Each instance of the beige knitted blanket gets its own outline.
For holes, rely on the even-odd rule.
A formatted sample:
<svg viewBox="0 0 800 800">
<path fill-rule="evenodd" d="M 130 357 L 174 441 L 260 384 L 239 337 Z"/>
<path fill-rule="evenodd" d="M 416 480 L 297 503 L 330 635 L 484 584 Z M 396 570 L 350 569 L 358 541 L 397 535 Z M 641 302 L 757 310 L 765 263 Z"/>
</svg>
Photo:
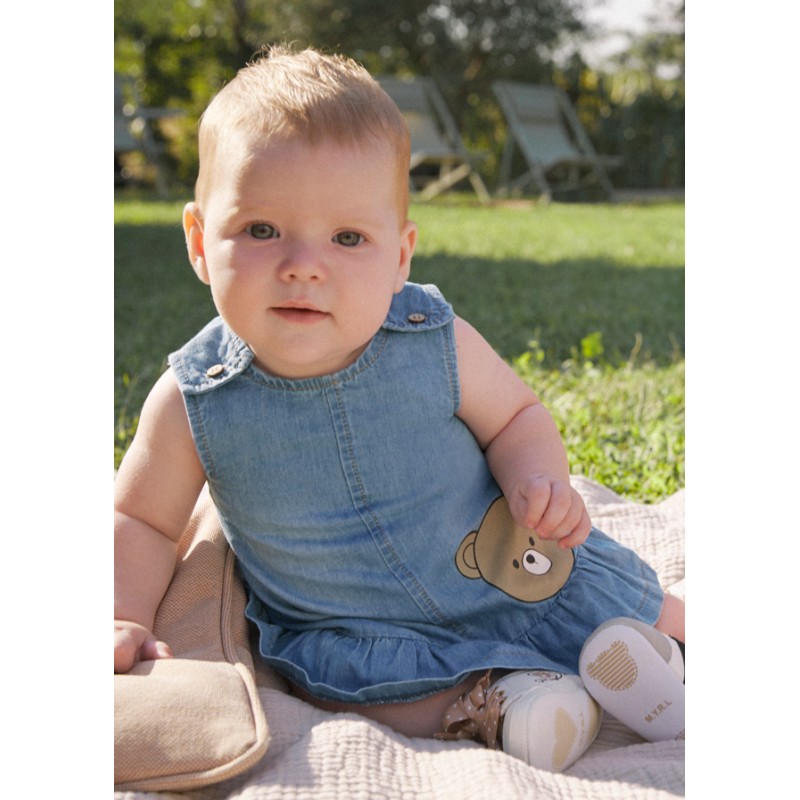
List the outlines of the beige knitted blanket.
<svg viewBox="0 0 800 800">
<path fill-rule="evenodd" d="M 247 772 L 219 783 L 189 792 L 116 792 L 116 800 L 168 800 L 251 800 L 319 798 L 326 800 L 402 800 L 452 800 L 456 798 L 538 799 L 579 800 L 585 798 L 619 800 L 684 796 L 684 742 L 647 743 L 606 714 L 599 736 L 588 752 L 562 775 L 538 770 L 503 753 L 489 750 L 476 743 L 433 741 L 407 738 L 355 714 L 334 714 L 320 711 L 281 691 L 262 686 L 257 690 L 269 725 L 270 741 L 266 753 Z M 586 500 L 594 525 L 634 549 L 655 568 L 664 588 L 684 579 L 684 491 L 657 505 L 645 505 L 625 501 L 611 491 L 577 475 L 572 482 Z"/>
</svg>

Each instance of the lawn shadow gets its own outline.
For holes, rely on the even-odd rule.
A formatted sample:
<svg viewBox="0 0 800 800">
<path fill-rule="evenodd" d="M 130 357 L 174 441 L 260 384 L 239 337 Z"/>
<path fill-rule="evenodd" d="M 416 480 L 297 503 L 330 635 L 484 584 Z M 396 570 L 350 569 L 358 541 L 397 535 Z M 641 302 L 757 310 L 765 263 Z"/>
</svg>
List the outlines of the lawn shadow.
<svg viewBox="0 0 800 800">
<path fill-rule="evenodd" d="M 640 358 L 648 358 L 661 365 L 666 365 L 683 356 L 685 343 L 684 268 L 681 264 L 632 267 L 607 259 L 564 259 L 548 264 L 526 259 L 494 260 L 444 255 L 426 255 L 414 257 L 410 279 L 423 283 L 435 283 L 453 305 L 456 312 L 476 327 L 504 358 L 512 359 L 528 349 L 529 340 L 536 339 L 546 354 L 548 363 L 554 366 L 565 360 L 589 333 L 601 332 L 606 358 L 625 361 L 636 347 Z"/>
<path fill-rule="evenodd" d="M 436 255 L 415 255 L 410 278 L 416 282 L 437 284 L 459 314 L 473 324 L 503 357 L 511 360 L 528 349 L 533 338 L 546 353 L 546 365 L 555 366 L 568 358 L 586 335 L 600 332 L 607 359 L 625 361 L 638 346 L 640 359 L 650 358 L 660 365 L 670 364 L 684 352 L 684 266 L 629 267 L 607 259 L 567 259 L 545 264 L 528 259 L 498 259 Z M 132 225 L 118 224 L 115 228 L 115 388 L 118 406 L 138 407 L 164 367 L 168 353 L 178 348 L 216 314 L 208 288 L 196 278 L 187 260 L 182 232 L 177 224 L 174 233 L 157 224 Z"/>
</svg>

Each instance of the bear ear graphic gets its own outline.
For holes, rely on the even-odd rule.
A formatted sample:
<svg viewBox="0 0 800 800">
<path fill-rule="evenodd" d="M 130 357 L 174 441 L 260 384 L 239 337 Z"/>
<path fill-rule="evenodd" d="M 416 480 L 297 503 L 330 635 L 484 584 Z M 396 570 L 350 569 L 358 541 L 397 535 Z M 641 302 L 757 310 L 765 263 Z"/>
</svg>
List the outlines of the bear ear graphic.
<svg viewBox="0 0 800 800">
<path fill-rule="evenodd" d="M 462 575 L 471 579 L 477 579 L 482 576 L 478 568 L 475 550 L 475 542 L 478 535 L 478 531 L 473 531 L 466 536 L 460 545 L 455 559 L 457 567 Z"/>
</svg>

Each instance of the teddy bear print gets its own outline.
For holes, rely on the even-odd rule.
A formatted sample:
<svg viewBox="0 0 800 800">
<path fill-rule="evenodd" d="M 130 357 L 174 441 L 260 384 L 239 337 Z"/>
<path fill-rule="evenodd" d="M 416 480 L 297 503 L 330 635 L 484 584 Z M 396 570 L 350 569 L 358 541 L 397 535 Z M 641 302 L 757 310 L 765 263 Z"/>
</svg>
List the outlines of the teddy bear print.
<svg viewBox="0 0 800 800">
<path fill-rule="evenodd" d="M 557 543 L 536 537 L 534 532 L 515 524 L 505 497 L 500 497 L 492 503 L 477 531 L 470 532 L 460 544 L 456 557 L 456 565 L 462 575 L 471 579 L 482 579 L 514 598 L 526 602 L 539 602 L 555 595 L 567 581 L 574 563 L 573 550 L 558 548 Z"/>
</svg>

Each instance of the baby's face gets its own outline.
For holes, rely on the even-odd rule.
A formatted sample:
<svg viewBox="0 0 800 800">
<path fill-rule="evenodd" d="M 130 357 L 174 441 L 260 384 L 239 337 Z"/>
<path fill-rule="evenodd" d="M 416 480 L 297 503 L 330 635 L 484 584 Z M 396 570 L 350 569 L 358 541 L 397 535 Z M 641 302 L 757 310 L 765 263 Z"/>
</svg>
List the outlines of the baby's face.
<svg viewBox="0 0 800 800">
<path fill-rule="evenodd" d="M 200 279 L 210 285 L 217 309 L 226 322 L 253 350 L 257 364 L 268 372 L 290 379 L 330 374 L 354 363 L 383 323 L 393 297 L 406 282 L 416 238 L 415 224 L 399 219 L 396 164 L 391 152 L 379 145 L 350 148 L 328 142 L 313 146 L 294 140 L 219 154 L 212 185 L 201 209 L 190 203 L 184 217 L 190 258 Z"/>
</svg>

